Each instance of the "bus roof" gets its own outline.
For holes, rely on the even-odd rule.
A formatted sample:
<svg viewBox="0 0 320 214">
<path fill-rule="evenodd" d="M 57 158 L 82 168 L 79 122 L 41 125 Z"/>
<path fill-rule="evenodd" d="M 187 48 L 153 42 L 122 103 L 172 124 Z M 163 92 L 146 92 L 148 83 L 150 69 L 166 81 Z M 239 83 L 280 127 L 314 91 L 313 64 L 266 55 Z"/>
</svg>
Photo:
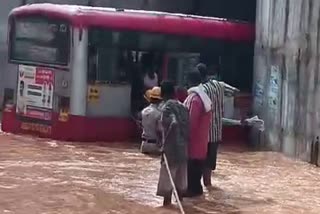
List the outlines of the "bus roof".
<svg viewBox="0 0 320 214">
<path fill-rule="evenodd" d="M 50 4 L 46 3 L 44 4 L 34 4 L 22 6 L 14 9 L 10 13 L 9 18 L 23 16 L 41 15 L 42 16 L 64 19 L 74 25 L 81 27 L 100 27 L 121 30 L 143 31 L 144 32 L 171 34 L 185 36 L 191 36 L 221 40 L 239 42 L 253 42 L 255 38 L 255 28 L 253 24 L 233 21 L 229 21 L 225 19 L 187 15 L 149 11 L 133 10 L 121 10 L 112 8 L 94 7 L 86 6 L 66 5 Z"/>
</svg>

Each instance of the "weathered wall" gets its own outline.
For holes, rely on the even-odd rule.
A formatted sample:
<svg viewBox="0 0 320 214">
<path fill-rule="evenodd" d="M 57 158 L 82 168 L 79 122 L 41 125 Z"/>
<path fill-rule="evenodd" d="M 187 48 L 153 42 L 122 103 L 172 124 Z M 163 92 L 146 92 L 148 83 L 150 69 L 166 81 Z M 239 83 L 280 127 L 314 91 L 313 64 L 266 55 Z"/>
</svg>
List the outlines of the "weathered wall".
<svg viewBox="0 0 320 214">
<path fill-rule="evenodd" d="M 319 96 L 320 92 L 319 81 L 319 49 L 320 35 L 319 30 L 320 0 L 257 0 L 257 7 L 255 59 L 255 73 L 254 78 L 255 86 L 255 110 L 266 121 L 266 141 L 272 149 L 279 150 L 291 156 L 294 156 L 307 161 L 310 159 L 310 145 L 315 136 L 319 135 L 320 121 L 320 101 Z"/>
</svg>

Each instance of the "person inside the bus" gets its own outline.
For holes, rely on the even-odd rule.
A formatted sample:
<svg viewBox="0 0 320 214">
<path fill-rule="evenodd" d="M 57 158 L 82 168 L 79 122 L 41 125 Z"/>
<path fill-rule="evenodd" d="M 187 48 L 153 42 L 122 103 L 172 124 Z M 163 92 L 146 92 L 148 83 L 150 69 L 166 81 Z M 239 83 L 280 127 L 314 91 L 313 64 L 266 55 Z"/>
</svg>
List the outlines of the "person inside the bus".
<svg viewBox="0 0 320 214">
<path fill-rule="evenodd" d="M 149 89 L 154 87 L 157 86 L 158 86 L 158 76 L 156 72 L 153 72 L 155 71 L 151 68 L 148 68 L 148 69 L 145 75 L 144 76 L 143 81 L 144 79 L 144 85 L 145 89 Z"/>
<path fill-rule="evenodd" d="M 159 106 L 162 100 L 161 95 L 161 91 L 160 87 L 154 87 L 154 88 L 147 91 L 145 95 L 145 99 L 150 103 L 150 105 L 144 109 L 143 109 L 141 114 L 142 116 L 142 126 L 143 130 L 142 137 L 141 152 L 145 154 L 154 155 L 159 155 L 160 153 L 160 147 L 161 143 L 160 142 L 161 138 L 159 130 L 159 124 L 161 113 Z"/>
<path fill-rule="evenodd" d="M 201 76 L 198 71 L 194 71 L 188 74 L 188 85 L 191 87 L 188 91 L 188 96 L 185 101 L 184 104 L 189 111 L 190 134 L 190 138 L 188 150 L 189 151 L 188 156 L 189 157 L 188 164 L 188 189 L 186 197 L 194 197 L 199 196 L 203 194 L 203 188 L 201 184 L 201 180 L 203 173 L 206 158 L 207 154 L 208 140 L 208 136 L 212 114 L 212 103 L 210 98 L 206 93 L 204 88 L 201 83 Z"/>
<path fill-rule="evenodd" d="M 154 87 L 158 86 L 159 84 L 158 74 L 155 71 L 155 67 L 153 66 L 154 56 L 154 55 L 150 53 L 151 54 L 147 53 L 149 54 L 144 54 L 142 57 L 141 64 L 142 62 L 142 67 L 144 74 L 143 79 L 145 90 L 151 89 Z"/>
<path fill-rule="evenodd" d="M 138 75 L 133 71 L 135 71 L 136 63 L 135 65 L 133 53 L 134 52 L 126 50 L 119 53 L 118 60 L 119 79 L 121 83 L 122 81 L 123 83 L 128 82 L 132 82 L 132 79 L 134 75 Z"/>
<path fill-rule="evenodd" d="M 142 75 L 140 70 L 136 64 L 133 64 L 131 68 L 130 69 L 131 72 L 130 77 L 132 90 L 131 91 L 131 108 L 133 115 L 136 115 L 137 113 L 142 111 L 144 107 L 148 105 L 148 103 L 147 101 L 143 99 L 144 92 L 144 88 L 143 81 L 141 77 Z"/>
<path fill-rule="evenodd" d="M 180 102 L 175 99 L 175 90 L 174 85 L 171 81 L 166 81 L 161 84 L 161 94 L 164 102 L 161 105 L 161 118 L 160 122 L 161 126 L 162 144 L 162 155 L 160 172 L 157 191 L 157 195 L 164 198 L 163 206 L 167 206 L 171 204 L 173 186 L 171 182 L 173 181 L 181 201 L 184 193 L 186 192 L 187 186 L 187 167 L 189 135 L 189 116 L 188 111 Z M 169 178 L 168 168 L 169 168 L 172 180 Z"/>
</svg>

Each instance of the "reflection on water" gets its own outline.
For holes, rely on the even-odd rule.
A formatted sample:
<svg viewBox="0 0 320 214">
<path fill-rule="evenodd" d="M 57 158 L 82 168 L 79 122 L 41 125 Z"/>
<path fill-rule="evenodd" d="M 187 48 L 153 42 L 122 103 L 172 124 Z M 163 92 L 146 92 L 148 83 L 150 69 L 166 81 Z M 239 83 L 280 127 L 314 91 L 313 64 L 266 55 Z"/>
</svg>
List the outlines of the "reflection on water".
<svg viewBox="0 0 320 214">
<path fill-rule="evenodd" d="M 19 213 L 24 214 L 43 213 L 47 214 L 74 213 L 104 213 L 108 214 L 145 213 L 163 214 L 178 213 L 176 209 L 166 210 L 160 207 L 162 199 L 155 196 L 159 164 L 158 160 L 139 154 L 134 145 L 109 145 L 64 143 L 35 139 L 28 137 L 6 135 L 2 133 L 0 137 L 0 213 Z M 190 214 L 231 213 L 320 213 L 319 195 L 320 191 L 320 170 L 307 164 L 290 160 L 277 153 L 265 152 L 250 152 L 225 150 L 220 153 L 219 160 L 219 167 L 213 178 L 214 188 L 206 192 L 205 196 L 184 202 L 185 211 Z"/>
</svg>

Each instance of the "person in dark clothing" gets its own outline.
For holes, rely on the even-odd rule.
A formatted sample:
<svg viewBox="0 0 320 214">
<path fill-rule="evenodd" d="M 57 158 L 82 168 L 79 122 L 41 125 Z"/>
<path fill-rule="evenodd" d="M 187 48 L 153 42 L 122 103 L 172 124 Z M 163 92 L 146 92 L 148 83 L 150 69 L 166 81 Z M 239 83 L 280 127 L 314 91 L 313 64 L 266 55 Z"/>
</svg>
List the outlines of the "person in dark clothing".
<svg viewBox="0 0 320 214">
<path fill-rule="evenodd" d="M 133 65 L 131 69 L 132 71 L 131 80 L 132 88 L 131 92 L 132 110 L 133 115 L 136 116 L 137 113 L 142 111 L 148 104 L 148 102 L 143 98 L 144 92 L 144 90 L 143 81 L 141 77 L 141 72 L 140 74 L 139 70 L 136 65 Z"/>
<path fill-rule="evenodd" d="M 189 94 L 184 103 L 189 111 L 190 131 L 190 137 L 188 149 L 188 154 L 189 158 L 188 163 L 188 191 L 185 197 L 192 197 L 199 196 L 203 194 L 203 188 L 201 184 L 201 180 L 206 158 L 207 153 L 208 141 L 208 136 L 212 114 L 212 104 L 210 99 L 205 92 L 203 87 L 201 84 L 201 77 L 199 72 L 196 71 L 189 74 L 188 78 L 189 86 L 192 86 L 188 91 Z"/>
<path fill-rule="evenodd" d="M 160 120 L 162 137 L 162 148 L 163 156 L 161 162 L 160 175 L 158 184 L 157 195 L 164 197 L 163 205 L 166 206 L 171 204 L 171 200 L 173 188 L 169 176 L 164 160 L 164 155 L 167 159 L 170 173 L 178 194 L 181 200 L 187 188 L 187 159 L 188 161 L 187 153 L 189 138 L 189 119 L 188 110 L 178 101 L 174 97 L 175 93 L 174 84 L 169 81 L 164 81 L 161 86 L 161 96 L 164 102 L 160 104 L 161 118 Z"/>
</svg>

